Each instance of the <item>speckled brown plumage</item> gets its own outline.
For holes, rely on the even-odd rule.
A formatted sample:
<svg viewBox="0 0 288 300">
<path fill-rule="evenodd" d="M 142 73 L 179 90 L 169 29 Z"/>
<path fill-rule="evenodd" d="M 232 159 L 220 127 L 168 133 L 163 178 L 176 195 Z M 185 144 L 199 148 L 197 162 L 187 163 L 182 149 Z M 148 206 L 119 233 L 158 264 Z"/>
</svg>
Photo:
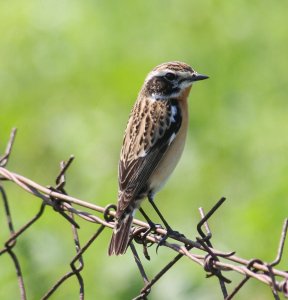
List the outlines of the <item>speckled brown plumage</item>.
<svg viewBox="0 0 288 300">
<path fill-rule="evenodd" d="M 116 220 L 113 235 L 111 240 L 108 253 L 117 255 L 125 253 L 129 240 L 129 234 L 135 210 L 140 206 L 142 199 L 148 195 L 154 195 L 163 185 L 174 169 L 183 151 L 188 125 L 188 111 L 187 98 L 191 88 L 192 82 L 207 78 L 207 76 L 197 74 L 191 67 L 184 63 L 178 62 L 170 62 L 159 65 L 149 73 L 139 94 L 136 102 L 131 112 L 125 132 L 123 143 L 120 156 L 118 176 L 119 182 L 118 205 L 117 203 Z"/>
<path fill-rule="evenodd" d="M 152 172 L 156 167 L 169 144 L 169 140 L 174 133 L 176 135 L 181 125 L 181 112 L 176 101 L 172 99 L 164 101 L 155 101 L 139 98 L 134 107 L 130 116 L 125 133 L 119 164 L 119 190 L 123 193 L 118 204 L 117 216 L 120 216 L 129 204 L 138 205 L 134 202 L 130 203 L 130 198 L 140 199 L 146 196 L 149 191 L 144 188 Z M 177 112 L 177 116 L 172 116 L 172 109 Z"/>
</svg>

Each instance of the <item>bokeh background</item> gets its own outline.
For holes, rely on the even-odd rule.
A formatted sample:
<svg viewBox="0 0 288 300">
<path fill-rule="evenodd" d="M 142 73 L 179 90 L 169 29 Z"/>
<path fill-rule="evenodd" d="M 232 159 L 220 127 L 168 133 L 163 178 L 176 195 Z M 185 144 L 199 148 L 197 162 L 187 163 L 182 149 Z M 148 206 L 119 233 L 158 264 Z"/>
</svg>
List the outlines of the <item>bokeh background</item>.
<svg viewBox="0 0 288 300">
<path fill-rule="evenodd" d="M 154 66 L 165 61 L 178 60 L 189 63 L 199 72 L 209 75 L 210 79 L 194 85 L 190 99 L 190 127 L 184 155 L 169 183 L 157 197 L 158 205 L 173 227 L 193 238 L 196 234 L 195 226 L 199 220 L 198 207 L 203 206 L 206 211 L 223 195 L 228 200 L 210 222 L 216 248 L 228 251 L 236 250 L 238 255 L 248 259 L 257 257 L 269 261 L 274 259 L 283 222 L 288 210 L 288 165 L 287 161 L 288 139 L 288 87 L 287 72 L 288 68 L 287 1 L 257 1 L 186 0 L 134 1 L 16 0 L 0 2 L 0 88 L 0 145 L 2 152 L 12 127 L 18 127 L 18 136 L 8 168 L 46 185 L 53 184 L 60 161 L 74 154 L 77 158 L 69 171 L 67 191 L 74 196 L 103 206 L 117 200 L 117 164 L 124 130 L 130 110 L 146 75 Z M 17 250 L 22 266 L 29 299 L 39 299 L 60 276 L 69 270 L 69 262 L 74 255 L 73 243 L 69 224 L 49 208 L 43 218 L 18 241 Z M 143 283 L 130 253 L 122 257 L 107 258 L 107 247 L 111 233 L 108 229 L 87 252 L 83 274 L 86 285 L 86 299 L 130 299 L 136 296 Z M 202 269 L 184 258 L 155 286 L 149 299 L 222 299 L 217 279 L 206 279 Z M 12 184 L 6 184 L 16 229 L 35 214 L 41 202 L 26 194 Z M 7 255 L 0 258 L 0 299 L 19 299 L 15 273 L 12 263 Z M 269 289 L 262 284 L 250 281 L 235 299 L 272 299 Z M 143 261 L 150 277 L 173 256 L 170 250 L 160 248 L 158 256 L 151 248 L 151 262 Z M 71 279 L 59 289 L 52 299 L 78 299 L 78 287 L 76 279 Z M 95 232 L 97 226 L 78 220 L 81 227 L 80 236 L 82 244 Z M 8 239 L 4 216 L 1 211 L 1 241 Z M 287 269 L 287 246 L 280 268 Z M 147 212 L 157 221 L 150 207 L 145 204 Z M 241 277 L 227 274 L 236 283 Z"/>
</svg>

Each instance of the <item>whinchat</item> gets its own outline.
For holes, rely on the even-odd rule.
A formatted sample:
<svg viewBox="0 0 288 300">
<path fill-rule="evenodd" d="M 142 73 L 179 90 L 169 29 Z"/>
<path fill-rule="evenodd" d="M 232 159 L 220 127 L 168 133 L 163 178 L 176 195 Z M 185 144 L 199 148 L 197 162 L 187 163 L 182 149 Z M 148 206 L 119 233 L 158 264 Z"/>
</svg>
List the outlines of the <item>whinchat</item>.
<svg viewBox="0 0 288 300">
<path fill-rule="evenodd" d="M 126 129 L 118 168 L 118 180 L 119 184 L 117 209 L 114 229 L 108 252 L 109 255 L 117 255 L 124 254 L 129 243 L 129 237 L 135 211 L 139 208 L 142 201 L 146 196 L 153 202 L 154 196 L 165 183 L 176 166 L 183 151 L 188 127 L 188 98 L 193 82 L 209 78 L 208 76 L 199 74 L 185 63 L 176 61 L 161 64 L 154 68 L 147 76 L 130 115 Z"/>
</svg>

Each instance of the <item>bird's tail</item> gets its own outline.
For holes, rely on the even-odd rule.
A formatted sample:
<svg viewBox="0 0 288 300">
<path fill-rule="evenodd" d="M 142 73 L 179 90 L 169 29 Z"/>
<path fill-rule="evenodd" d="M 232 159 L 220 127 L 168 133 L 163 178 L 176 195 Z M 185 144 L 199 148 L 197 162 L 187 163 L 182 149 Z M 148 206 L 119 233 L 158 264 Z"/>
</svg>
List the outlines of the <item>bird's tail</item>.
<svg viewBox="0 0 288 300">
<path fill-rule="evenodd" d="M 124 216 L 124 218 L 117 219 L 116 221 L 112 237 L 110 243 L 108 251 L 108 256 L 115 255 L 121 255 L 125 253 L 129 242 L 130 229 L 131 229 L 133 218 L 133 213 L 132 211 L 128 213 Z"/>
</svg>

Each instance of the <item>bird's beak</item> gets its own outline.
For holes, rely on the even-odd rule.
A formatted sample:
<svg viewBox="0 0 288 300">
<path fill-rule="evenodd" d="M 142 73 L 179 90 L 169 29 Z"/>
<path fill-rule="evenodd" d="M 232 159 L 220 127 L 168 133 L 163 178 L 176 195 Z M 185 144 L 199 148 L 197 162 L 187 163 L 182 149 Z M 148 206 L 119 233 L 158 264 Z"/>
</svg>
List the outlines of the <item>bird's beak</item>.
<svg viewBox="0 0 288 300">
<path fill-rule="evenodd" d="M 196 71 L 195 73 L 193 73 L 191 77 L 189 79 L 190 83 L 191 82 L 202 80 L 207 79 L 210 77 L 202 74 L 198 74 Z"/>
</svg>

